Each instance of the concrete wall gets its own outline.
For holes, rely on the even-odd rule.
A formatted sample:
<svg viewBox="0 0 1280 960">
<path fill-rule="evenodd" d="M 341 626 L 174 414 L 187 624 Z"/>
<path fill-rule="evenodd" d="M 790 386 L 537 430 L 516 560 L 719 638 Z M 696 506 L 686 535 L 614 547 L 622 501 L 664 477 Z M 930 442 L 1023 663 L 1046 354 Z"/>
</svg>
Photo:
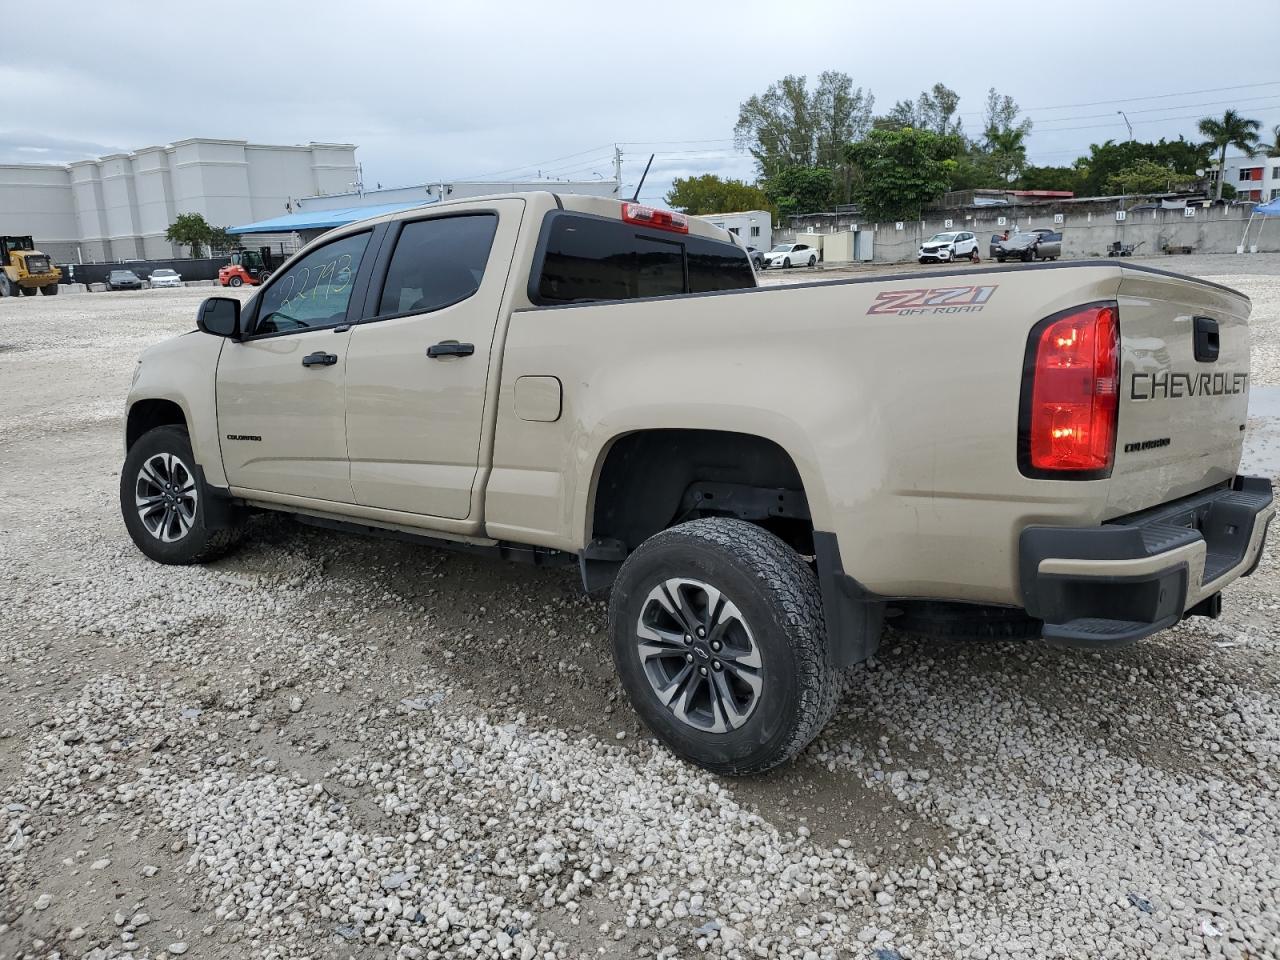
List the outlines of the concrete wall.
<svg viewBox="0 0 1280 960">
<path fill-rule="evenodd" d="M 1105 257 L 1111 243 L 1140 244 L 1138 254 L 1161 253 L 1167 247 L 1190 247 L 1194 253 L 1235 253 L 1254 204 L 1190 205 L 1190 215 L 1183 209 L 1127 209 L 1111 200 L 1097 203 L 973 208 L 929 213 L 924 220 L 873 224 L 859 223 L 854 215 L 800 217 L 788 232 L 775 235 L 776 242 L 794 239 L 807 240 L 811 228 L 816 235 L 855 230 L 874 232 L 874 262 L 903 262 L 915 259 L 920 242 L 944 230 L 971 230 L 979 237 L 981 254 L 985 260 L 991 235 L 1009 229 L 1047 227 L 1063 231 L 1063 258 Z M 1259 251 L 1280 252 L 1280 223 L 1274 217 L 1262 232 Z M 1249 233 L 1250 245 L 1258 235 L 1260 218 Z M 1117 210 L 1124 210 L 1125 220 L 1116 220 Z"/>
<path fill-rule="evenodd" d="M 283 215 L 289 202 L 317 194 L 348 191 L 357 178 L 353 145 L 263 146 L 236 140 L 191 139 L 64 165 L 18 164 L 0 166 L 0 234 L 32 235 L 39 247 L 61 262 L 151 259 L 179 256 L 186 252 L 163 239 L 167 229 L 179 213 L 201 213 L 214 226 L 228 226 Z"/>
</svg>

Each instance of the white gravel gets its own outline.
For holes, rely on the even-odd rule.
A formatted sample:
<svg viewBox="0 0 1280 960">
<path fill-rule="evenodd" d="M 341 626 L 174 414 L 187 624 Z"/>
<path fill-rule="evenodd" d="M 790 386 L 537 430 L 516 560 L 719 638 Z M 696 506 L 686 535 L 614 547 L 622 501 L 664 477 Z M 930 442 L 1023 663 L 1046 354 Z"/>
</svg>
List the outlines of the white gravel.
<svg viewBox="0 0 1280 960">
<path fill-rule="evenodd" d="M 141 345 L 188 326 L 200 290 L 0 302 L 0 957 L 503 957 L 793 957 L 802 960 L 986 957 L 1280 957 L 1280 683 L 1276 543 L 1256 576 L 1230 588 L 1222 621 L 1194 620 L 1130 650 L 1104 656 L 1055 653 L 1037 645 L 945 646 L 889 634 L 879 659 L 850 673 L 844 707 L 822 737 L 791 768 L 755 781 L 723 781 L 674 760 L 638 728 L 611 675 L 601 604 L 578 596 L 572 573 L 508 567 L 391 543 L 350 539 L 263 517 L 244 549 L 210 568 L 163 568 L 143 560 L 126 539 L 115 508 L 120 402 Z M 1276 310 L 1273 275 L 1240 272 L 1232 282 L 1253 283 L 1261 371 Z"/>
</svg>

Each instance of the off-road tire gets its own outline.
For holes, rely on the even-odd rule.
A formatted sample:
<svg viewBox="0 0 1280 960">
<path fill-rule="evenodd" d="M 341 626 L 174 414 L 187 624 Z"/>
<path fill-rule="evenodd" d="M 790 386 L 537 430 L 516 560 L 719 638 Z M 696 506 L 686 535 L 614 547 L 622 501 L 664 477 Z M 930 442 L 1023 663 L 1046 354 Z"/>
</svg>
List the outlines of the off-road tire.
<svg viewBox="0 0 1280 960">
<path fill-rule="evenodd" d="M 1042 623 L 1021 609 L 942 601 L 914 601 L 905 606 L 902 614 L 889 620 L 888 625 L 903 632 L 938 640 L 961 641 L 1030 639 L 1041 636 Z"/>
<path fill-rule="evenodd" d="M 211 494 L 198 470 L 187 431 L 184 427 L 167 425 L 152 429 L 137 440 L 127 453 L 121 473 L 120 486 L 120 504 L 125 525 L 136 546 L 149 558 L 163 564 L 182 565 L 210 562 L 225 553 L 240 540 L 241 526 L 237 521 L 225 526 L 210 526 L 206 521 Z M 172 454 L 190 469 L 198 492 L 193 522 L 188 532 L 179 539 L 167 543 L 148 530 L 139 514 L 135 497 L 140 469 L 150 458 L 163 453 Z"/>
<path fill-rule="evenodd" d="M 818 582 L 813 571 L 796 552 L 767 530 L 737 519 L 707 518 L 684 523 L 654 535 L 633 552 L 621 567 L 610 598 L 609 623 L 615 665 L 634 708 L 651 731 L 678 756 L 718 774 L 737 775 L 760 773 L 790 760 L 815 738 L 829 719 L 837 702 L 838 672 L 831 663 Z M 755 705 L 741 726 L 721 733 L 706 732 L 682 721 L 657 697 L 638 650 L 637 624 L 653 589 L 671 578 L 690 578 L 712 586 L 739 609 L 760 654 L 762 683 Z"/>
<path fill-rule="evenodd" d="M 57 282 L 40 288 L 41 294 L 45 296 L 52 296 L 57 295 L 59 291 Z"/>
<path fill-rule="evenodd" d="M 38 288 L 34 287 L 19 287 L 22 295 L 28 297 L 37 295 Z"/>
</svg>

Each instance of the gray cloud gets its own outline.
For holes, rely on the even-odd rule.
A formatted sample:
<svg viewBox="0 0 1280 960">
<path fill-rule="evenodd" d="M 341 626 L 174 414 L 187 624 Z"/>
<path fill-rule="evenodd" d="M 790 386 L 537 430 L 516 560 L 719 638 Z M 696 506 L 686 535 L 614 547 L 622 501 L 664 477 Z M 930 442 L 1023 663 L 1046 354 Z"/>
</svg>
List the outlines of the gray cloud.
<svg viewBox="0 0 1280 960">
<path fill-rule="evenodd" d="M 801 10 L 776 2 L 693 3 L 651 2 L 639 7 L 579 2 L 433 4 L 368 0 L 361 5 L 223 2 L 216 9 L 175 4 L 68 5 L 53 46 L 22 32 L 8 35 L 0 83 L 11 103 L 34 97 L 51 105 L 37 130 L 0 131 L 0 161 L 65 160 L 199 135 L 287 143 L 315 140 L 358 143 L 368 185 L 543 171 L 567 177 L 609 173 L 613 143 L 625 144 L 624 179 L 634 184 L 650 151 L 659 152 L 643 195 L 660 198 L 673 176 L 707 172 L 750 177 L 752 164 L 732 147 L 738 103 L 784 74 L 840 69 L 874 92 L 881 110 L 941 80 L 959 91 L 967 129 L 977 130 L 986 89 L 994 85 L 1034 111 L 1030 153 L 1035 162 L 1065 163 L 1093 142 L 1127 136 L 1116 106 L 1128 107 L 1139 139 L 1194 134 L 1194 117 L 1235 106 L 1270 125 L 1280 122 L 1280 85 L 1186 95 L 1115 105 L 1101 101 L 1280 80 L 1262 59 L 1151 35 L 1148 5 L 1083 1 L 1052 17 L 1053 31 L 1037 32 L 1020 19 L 930 0 L 905 7 L 809 0 Z M 1190 0 L 1166 0 L 1160 11 L 1169 22 L 1199 22 L 1204 9 Z M 104 31 L 104 18 L 124 26 Z"/>
</svg>

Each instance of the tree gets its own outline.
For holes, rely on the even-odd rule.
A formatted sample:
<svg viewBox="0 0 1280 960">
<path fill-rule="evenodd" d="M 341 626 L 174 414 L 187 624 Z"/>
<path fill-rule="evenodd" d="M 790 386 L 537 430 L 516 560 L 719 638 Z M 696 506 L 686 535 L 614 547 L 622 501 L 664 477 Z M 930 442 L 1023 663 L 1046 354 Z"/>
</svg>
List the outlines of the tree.
<svg viewBox="0 0 1280 960">
<path fill-rule="evenodd" d="M 741 104 L 734 134 L 738 147 L 747 149 L 755 159 L 761 177 L 767 179 L 787 168 L 801 167 L 833 169 L 843 162 L 843 146 L 850 141 L 860 138 L 870 127 L 874 97 L 860 87 L 855 88 L 849 75 L 836 71 L 826 71 L 819 75 L 817 87 L 809 93 L 806 77 L 790 75 L 773 84 L 762 94 L 753 96 Z"/>
<path fill-rule="evenodd" d="M 1009 184 L 1020 175 L 1026 166 L 1026 154 L 1025 139 L 1030 134 L 1033 124 L 1029 118 L 1018 119 L 1021 110 L 1011 96 L 998 94 L 994 87 L 988 91 L 983 130 L 983 146 L 990 160 L 993 173 Z"/>
<path fill-rule="evenodd" d="M 1271 138 L 1271 142 L 1260 144 L 1258 149 L 1260 153 L 1264 153 L 1268 157 L 1280 157 L 1280 123 L 1272 127 Z"/>
<path fill-rule="evenodd" d="M 1254 156 L 1259 142 L 1258 130 L 1262 127 L 1259 121 L 1241 117 L 1234 109 L 1228 109 L 1220 120 L 1208 116 L 1200 120 L 1198 126 L 1200 133 L 1207 138 L 1207 146 L 1218 151 L 1217 199 L 1222 199 L 1222 189 L 1225 177 L 1225 155 L 1228 147 L 1234 147 L 1249 156 Z"/>
<path fill-rule="evenodd" d="M 203 247 L 210 242 L 213 229 L 200 213 L 184 213 L 177 216 L 166 232 L 166 240 L 171 243 L 190 247 L 192 259 L 199 258 Z"/>
<path fill-rule="evenodd" d="M 1081 176 L 1083 183 L 1077 193 L 1084 195 L 1101 195 L 1109 191 L 1108 182 L 1115 175 L 1141 161 L 1147 161 L 1185 173 L 1209 166 L 1211 148 L 1180 137 L 1176 140 L 1168 141 L 1164 139 L 1151 143 L 1130 140 L 1120 143 L 1110 140 L 1100 144 L 1091 144 L 1088 157 L 1081 156 L 1072 166 Z"/>
<path fill-rule="evenodd" d="M 1034 190 L 1048 190 L 1069 191 L 1080 196 L 1088 196 L 1089 192 L 1085 185 L 1087 171 L 1083 171 L 1073 166 L 1039 166 L 1029 165 L 1024 169 L 1019 181 L 1019 189 Z"/>
<path fill-rule="evenodd" d="M 771 209 L 769 200 L 764 191 L 758 187 L 736 179 L 724 179 L 710 173 L 699 176 L 673 179 L 672 188 L 666 195 L 668 205 L 691 215 L 713 214 L 758 209 Z"/>
<path fill-rule="evenodd" d="M 229 233 L 225 227 L 211 227 L 208 240 L 212 251 L 227 252 L 239 246 L 240 241 L 238 237 Z"/>
<path fill-rule="evenodd" d="M 862 140 L 848 145 L 845 152 L 856 172 L 854 198 L 868 220 L 894 220 L 918 217 L 923 206 L 947 190 L 955 157 L 964 150 L 963 139 L 957 135 L 942 136 L 932 132 L 908 127 L 900 130 L 876 129 Z"/>
<path fill-rule="evenodd" d="M 779 170 L 763 183 L 764 192 L 777 211 L 779 217 L 827 210 L 832 205 L 834 183 L 832 172 L 825 168 L 791 166 Z"/>
<path fill-rule="evenodd" d="M 908 127 L 935 132 L 940 135 L 962 134 L 962 123 L 958 120 L 953 121 L 959 102 L 959 95 L 941 83 L 937 83 L 928 91 L 922 92 L 915 101 L 898 101 L 886 115 L 876 118 L 874 125 L 881 129 L 900 129 Z"/>
<path fill-rule="evenodd" d="M 1112 175 L 1107 181 L 1106 188 L 1108 192 L 1122 194 L 1144 194 L 1169 192 L 1176 186 L 1195 179 L 1194 174 L 1182 173 L 1147 159 L 1141 159 Z"/>
</svg>

